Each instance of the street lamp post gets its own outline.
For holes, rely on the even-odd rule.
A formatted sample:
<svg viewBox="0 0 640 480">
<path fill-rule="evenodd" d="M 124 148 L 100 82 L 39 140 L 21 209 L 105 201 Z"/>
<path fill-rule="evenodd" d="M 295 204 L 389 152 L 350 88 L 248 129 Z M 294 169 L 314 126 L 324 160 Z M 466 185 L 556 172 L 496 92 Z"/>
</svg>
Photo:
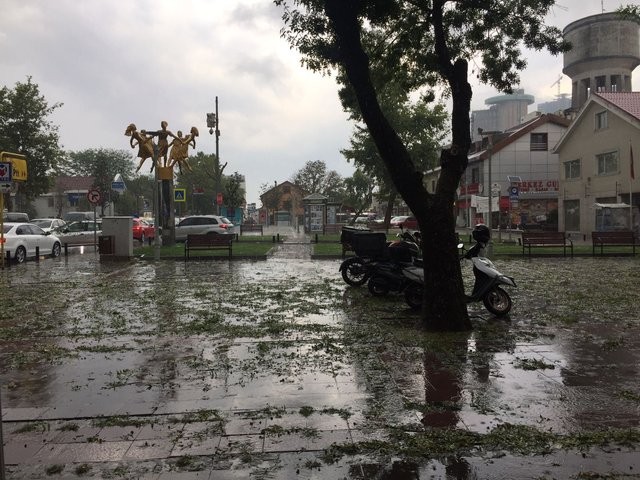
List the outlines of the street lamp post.
<svg viewBox="0 0 640 480">
<path fill-rule="evenodd" d="M 218 127 L 219 125 L 218 102 L 218 98 L 216 95 L 215 100 L 215 113 L 207 113 L 207 127 L 209 127 L 209 134 L 215 134 L 215 149 L 216 161 L 219 165 L 219 143 L 220 131 Z M 220 187 L 218 179 L 216 179 L 216 191 L 215 193 L 217 214 L 220 214 L 220 206 L 217 202 L 217 197 L 218 191 Z"/>
<path fill-rule="evenodd" d="M 478 128 L 478 132 L 483 138 L 487 138 L 488 143 L 487 145 L 488 177 L 488 218 L 486 223 L 491 233 L 492 227 L 492 202 L 493 196 L 492 173 L 492 160 L 493 138 L 494 135 L 500 133 L 499 131 L 485 131 L 481 128 Z M 489 257 L 492 253 L 492 241 L 490 240 L 487 246 L 487 254 Z"/>
</svg>

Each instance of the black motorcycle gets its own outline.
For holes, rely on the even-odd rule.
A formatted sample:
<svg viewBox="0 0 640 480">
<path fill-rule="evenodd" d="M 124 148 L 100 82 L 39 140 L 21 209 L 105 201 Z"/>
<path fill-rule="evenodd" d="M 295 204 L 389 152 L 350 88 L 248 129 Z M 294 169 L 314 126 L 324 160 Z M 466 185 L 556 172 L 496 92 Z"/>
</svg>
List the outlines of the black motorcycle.
<svg viewBox="0 0 640 480">
<path fill-rule="evenodd" d="M 410 262 L 414 258 L 420 255 L 419 241 L 407 230 L 398 235 L 398 240 L 388 242 L 385 234 L 381 232 L 350 232 L 349 237 L 344 240 L 349 242 L 356 255 L 343 261 L 339 269 L 345 282 L 353 286 L 360 286 L 367 282 L 376 271 L 377 267 L 387 263 Z"/>
</svg>

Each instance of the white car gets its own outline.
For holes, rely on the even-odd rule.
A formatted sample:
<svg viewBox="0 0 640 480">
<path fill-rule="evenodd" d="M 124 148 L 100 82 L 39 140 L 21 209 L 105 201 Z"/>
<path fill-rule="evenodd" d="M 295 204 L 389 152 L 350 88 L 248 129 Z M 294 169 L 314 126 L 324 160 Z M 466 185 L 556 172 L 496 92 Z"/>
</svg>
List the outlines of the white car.
<svg viewBox="0 0 640 480">
<path fill-rule="evenodd" d="M 188 234 L 234 234 L 234 226 L 227 218 L 214 215 L 198 215 L 183 218 L 175 227 L 175 241 L 185 241 Z"/>
<path fill-rule="evenodd" d="M 60 257 L 61 249 L 61 242 L 56 236 L 46 232 L 41 228 L 36 225 L 29 223 L 4 223 L 3 228 L 3 235 L 0 240 L 4 245 L 4 255 L 8 251 L 13 259 L 18 263 L 23 263 L 27 258 L 36 256 L 36 248 L 39 249 L 39 255 L 49 255 L 53 257 Z"/>
<path fill-rule="evenodd" d="M 34 224 L 42 228 L 46 232 L 51 232 L 52 230 L 64 227 L 67 223 L 63 220 L 58 218 L 37 218 L 29 221 Z"/>
<path fill-rule="evenodd" d="M 102 224 L 101 220 L 95 221 L 91 220 L 89 221 L 75 221 L 70 223 L 66 223 L 64 226 L 53 231 L 53 232 L 59 239 L 61 243 L 71 246 L 78 245 L 90 245 L 97 244 L 98 240 L 98 237 L 102 235 Z"/>
</svg>

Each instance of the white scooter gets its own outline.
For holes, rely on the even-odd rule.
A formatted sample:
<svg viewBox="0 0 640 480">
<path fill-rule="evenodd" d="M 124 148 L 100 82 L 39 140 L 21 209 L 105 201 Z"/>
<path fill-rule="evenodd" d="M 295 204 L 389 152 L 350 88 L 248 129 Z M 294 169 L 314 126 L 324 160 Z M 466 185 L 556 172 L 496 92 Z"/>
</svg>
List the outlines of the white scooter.
<svg viewBox="0 0 640 480">
<path fill-rule="evenodd" d="M 472 260 L 475 281 L 472 293 L 465 296 L 467 303 L 482 301 L 488 311 L 497 316 L 503 316 L 508 314 L 512 307 L 512 301 L 509 295 L 500 285 L 515 287 L 517 286 L 513 277 L 504 275 L 498 271 L 490 260 L 483 256 L 485 247 L 488 242 L 488 228 L 482 224 L 473 229 L 473 236 L 477 243 L 469 251 L 462 255 L 461 259 L 468 259 Z M 405 299 L 410 308 L 417 309 L 422 308 L 424 281 L 424 272 L 421 265 L 417 264 L 403 269 L 403 274 L 410 280 L 410 284 L 405 290 Z M 457 247 L 462 248 L 462 243 Z"/>
</svg>

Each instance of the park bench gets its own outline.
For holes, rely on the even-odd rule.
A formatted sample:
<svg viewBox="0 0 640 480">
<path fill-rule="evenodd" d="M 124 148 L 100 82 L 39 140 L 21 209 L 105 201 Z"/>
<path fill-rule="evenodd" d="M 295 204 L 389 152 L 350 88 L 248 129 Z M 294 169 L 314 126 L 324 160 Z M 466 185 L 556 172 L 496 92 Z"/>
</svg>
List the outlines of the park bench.
<svg viewBox="0 0 640 480">
<path fill-rule="evenodd" d="M 336 234 L 340 234 L 344 225 L 340 224 L 325 224 L 323 227 L 323 234 L 326 235 Z"/>
<path fill-rule="evenodd" d="M 531 257 L 531 249 L 541 247 L 563 247 L 563 255 L 566 256 L 567 248 L 569 248 L 571 253 L 571 257 L 573 257 L 573 241 L 567 238 L 564 232 L 542 231 L 523 231 L 522 236 L 522 253 L 524 256 L 526 249 Z"/>
<path fill-rule="evenodd" d="M 262 234 L 263 236 L 263 225 L 259 224 L 241 224 L 240 227 L 240 233 L 241 235 L 245 233 L 246 232 L 259 232 L 261 236 Z"/>
<path fill-rule="evenodd" d="M 219 234 L 188 234 L 185 243 L 185 261 L 189 259 L 191 250 L 227 250 L 229 259 L 232 257 L 232 249 L 233 235 Z"/>
<path fill-rule="evenodd" d="M 592 255 L 595 256 L 597 247 L 600 247 L 600 255 L 604 255 L 604 247 L 612 246 L 621 247 L 632 247 L 633 255 L 635 256 L 636 237 L 633 231 L 610 231 L 602 232 L 596 231 L 591 233 L 592 241 Z"/>
</svg>

